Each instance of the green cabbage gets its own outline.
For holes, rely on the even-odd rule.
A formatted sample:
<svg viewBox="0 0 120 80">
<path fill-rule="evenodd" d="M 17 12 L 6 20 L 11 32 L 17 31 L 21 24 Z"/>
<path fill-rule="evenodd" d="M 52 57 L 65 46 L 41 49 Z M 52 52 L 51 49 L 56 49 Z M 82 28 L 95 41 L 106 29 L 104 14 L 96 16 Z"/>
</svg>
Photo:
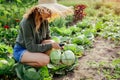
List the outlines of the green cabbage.
<svg viewBox="0 0 120 80">
<path fill-rule="evenodd" d="M 75 56 L 73 52 L 69 50 L 68 50 L 66 51 L 62 54 L 62 55 L 61 59 L 63 64 L 68 65 L 72 65 L 75 61 Z"/>
<path fill-rule="evenodd" d="M 59 64 L 60 63 L 61 55 L 61 51 L 59 50 L 52 50 L 50 54 L 50 58 L 51 62 L 55 64 Z"/>
</svg>

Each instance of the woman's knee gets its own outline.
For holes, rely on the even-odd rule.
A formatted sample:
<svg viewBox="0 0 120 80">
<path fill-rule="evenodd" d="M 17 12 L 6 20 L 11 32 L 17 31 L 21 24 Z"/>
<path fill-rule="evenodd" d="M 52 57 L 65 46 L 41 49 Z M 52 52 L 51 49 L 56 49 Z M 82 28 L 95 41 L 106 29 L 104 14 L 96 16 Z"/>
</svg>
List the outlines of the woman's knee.
<svg viewBox="0 0 120 80">
<path fill-rule="evenodd" d="M 44 66 L 48 64 L 49 64 L 50 60 L 49 56 L 46 55 L 44 58 L 45 59 L 40 60 L 42 59 L 38 59 L 36 62 L 38 66 Z"/>
<path fill-rule="evenodd" d="M 38 67 L 46 65 L 50 62 L 50 60 L 49 56 L 43 53 L 33 53 L 27 52 L 22 56 L 21 61 L 21 63 L 30 63 L 30 66 L 32 63 L 32 66 L 38 66 Z"/>
<path fill-rule="evenodd" d="M 52 40 L 45 40 L 41 42 L 44 44 L 45 43 L 54 43 L 56 41 Z"/>
</svg>

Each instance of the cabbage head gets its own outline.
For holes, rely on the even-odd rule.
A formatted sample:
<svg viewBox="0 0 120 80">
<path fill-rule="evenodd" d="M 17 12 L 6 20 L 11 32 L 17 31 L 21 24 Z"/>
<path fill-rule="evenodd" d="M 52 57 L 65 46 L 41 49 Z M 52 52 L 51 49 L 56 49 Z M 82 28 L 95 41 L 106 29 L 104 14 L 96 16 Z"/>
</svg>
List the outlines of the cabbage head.
<svg viewBox="0 0 120 80">
<path fill-rule="evenodd" d="M 61 59 L 62 63 L 66 65 L 72 65 L 75 61 L 75 57 L 74 53 L 70 50 L 66 50 L 68 51 L 63 52 Z"/>
<path fill-rule="evenodd" d="M 59 50 L 55 50 L 55 49 L 51 51 L 50 55 L 50 59 L 53 64 L 59 64 L 60 63 L 61 55 L 61 51 Z"/>
</svg>

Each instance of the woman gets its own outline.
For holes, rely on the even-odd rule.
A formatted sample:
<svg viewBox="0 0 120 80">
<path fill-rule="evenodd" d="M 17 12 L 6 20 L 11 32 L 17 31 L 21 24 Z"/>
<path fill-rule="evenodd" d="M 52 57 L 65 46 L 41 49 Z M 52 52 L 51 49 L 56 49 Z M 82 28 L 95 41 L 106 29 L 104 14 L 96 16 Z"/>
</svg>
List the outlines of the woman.
<svg viewBox="0 0 120 80">
<path fill-rule="evenodd" d="M 58 43 L 57 43 L 52 40 L 50 40 L 50 34 L 49 30 L 48 21 L 47 19 L 51 17 L 51 10 L 50 10 L 47 8 L 39 5 L 34 7 L 30 10 L 30 11 L 25 14 L 21 22 L 20 23 L 20 31 L 18 36 L 16 40 L 16 43 L 14 47 L 14 55 L 13 55 L 16 61 L 29 65 L 34 67 L 38 67 L 46 65 L 49 63 L 50 59 L 49 57 L 50 51 L 52 48 L 57 49 L 61 49 L 61 48 Z"/>
</svg>

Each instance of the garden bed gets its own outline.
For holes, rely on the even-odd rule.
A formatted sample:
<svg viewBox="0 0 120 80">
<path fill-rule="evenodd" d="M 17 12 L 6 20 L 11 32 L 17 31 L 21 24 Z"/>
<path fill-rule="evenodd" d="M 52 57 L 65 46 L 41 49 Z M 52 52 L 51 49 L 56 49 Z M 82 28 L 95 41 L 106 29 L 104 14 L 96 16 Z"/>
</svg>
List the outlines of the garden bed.
<svg viewBox="0 0 120 80">
<path fill-rule="evenodd" d="M 112 67 L 112 62 L 115 58 L 116 59 L 120 57 L 120 46 L 114 46 L 116 45 L 112 42 L 108 40 L 106 40 L 102 38 L 99 37 L 95 39 L 94 46 L 93 48 L 89 50 L 85 50 L 84 55 L 83 57 L 79 59 L 79 63 L 77 68 L 76 66 L 76 70 L 75 68 L 74 72 L 71 72 L 69 73 L 65 76 L 55 77 L 54 80 L 110 80 L 109 76 L 110 77 L 113 77 L 113 74 L 116 74 L 114 73 L 112 73 L 113 68 Z M 103 71 L 107 70 L 108 68 L 108 73 L 110 74 L 108 74 Z M 109 69 L 111 70 L 109 73 Z"/>
</svg>

